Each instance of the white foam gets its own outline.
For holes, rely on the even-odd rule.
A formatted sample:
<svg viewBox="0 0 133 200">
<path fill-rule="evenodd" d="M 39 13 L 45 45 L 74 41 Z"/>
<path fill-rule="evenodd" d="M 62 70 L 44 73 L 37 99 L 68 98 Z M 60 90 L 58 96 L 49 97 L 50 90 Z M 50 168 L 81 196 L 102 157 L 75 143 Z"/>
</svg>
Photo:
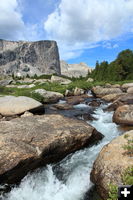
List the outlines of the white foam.
<svg viewBox="0 0 133 200">
<path fill-rule="evenodd" d="M 92 146 L 91 148 L 87 148 L 79 151 L 75 153 L 71 156 L 69 156 L 62 161 L 63 162 L 58 163 L 58 167 L 62 173 L 62 180 L 59 180 L 52 170 L 52 165 L 48 165 L 46 168 L 24 178 L 19 187 L 14 189 L 9 193 L 7 197 L 2 197 L 2 200 L 59 200 L 84 200 L 84 195 L 92 185 L 90 181 L 90 174 L 92 167 L 93 163 L 102 147 L 115 137 L 119 135 L 119 132 L 116 125 L 112 122 L 112 113 L 102 111 L 103 106 L 99 107 L 94 115 L 98 119 L 90 122 L 96 129 L 104 134 L 105 138 L 97 145 Z"/>
</svg>

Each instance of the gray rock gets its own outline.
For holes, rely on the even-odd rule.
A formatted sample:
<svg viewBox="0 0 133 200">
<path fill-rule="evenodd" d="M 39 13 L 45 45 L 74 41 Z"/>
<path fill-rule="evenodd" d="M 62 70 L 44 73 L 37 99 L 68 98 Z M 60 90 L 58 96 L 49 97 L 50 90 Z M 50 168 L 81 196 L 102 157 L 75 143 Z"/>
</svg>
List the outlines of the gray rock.
<svg viewBox="0 0 133 200">
<path fill-rule="evenodd" d="M 98 86 L 92 88 L 92 92 L 93 92 L 95 96 L 100 98 L 106 95 L 113 94 L 117 93 L 115 94 L 121 94 L 122 92 L 123 91 L 119 88 L 105 88 Z"/>
<path fill-rule="evenodd" d="M 31 98 L 23 96 L 16 97 L 14 96 L 2 96 L 4 97 L 0 97 L 0 114 L 3 116 L 10 116 L 24 113 L 26 111 L 35 110 L 39 110 L 42 106 L 43 105 L 39 102 Z"/>
<path fill-rule="evenodd" d="M 83 95 L 85 92 L 86 91 L 80 88 L 77 88 L 77 86 L 74 90 L 74 95 L 76 96 Z"/>
<path fill-rule="evenodd" d="M 11 79 L 8 80 L 4 79 L 6 80 L 0 80 L 0 86 L 6 86 L 12 83 L 13 80 Z"/>
<path fill-rule="evenodd" d="M 92 69 L 84 63 L 80 62 L 82 63 L 76 64 L 69 64 L 64 61 L 60 61 L 61 70 L 61 74 L 69 77 L 79 77 L 81 76 L 86 77 L 89 71 L 90 74 L 92 71 Z"/>
<path fill-rule="evenodd" d="M 12 74 L 14 73 L 15 75 L 22 76 L 27 74 L 32 75 L 36 74 L 39 75 L 43 73 L 46 74 L 54 74 L 52 73 L 60 74 L 60 66 L 58 49 L 57 45 L 55 41 L 46 41 L 28 42 L 22 41 L 16 42 L 10 41 L 0 40 L 0 73 L 3 74 Z"/>
<path fill-rule="evenodd" d="M 54 76 L 54 74 L 51 78 L 51 82 L 55 82 L 60 84 L 63 85 L 67 85 L 71 83 L 72 81 L 68 79 L 57 76 Z"/>
<path fill-rule="evenodd" d="M 54 103 L 58 101 L 58 100 L 63 98 L 64 96 L 60 93 L 51 91 L 47 91 L 43 89 L 37 89 L 33 92 L 38 93 L 42 96 L 44 97 L 43 102 L 46 103 Z"/>
<path fill-rule="evenodd" d="M 71 119 L 64 117 L 61 115 L 47 115 L 26 117 L 15 119 L 8 121 L 0 122 L 0 179 L 0 183 L 15 183 L 21 180 L 28 172 L 40 167 L 44 166 L 50 163 L 59 161 L 67 155 L 86 146 L 98 141 L 103 138 L 103 135 L 96 131 L 96 129 L 88 124 L 80 120 Z"/>
</svg>

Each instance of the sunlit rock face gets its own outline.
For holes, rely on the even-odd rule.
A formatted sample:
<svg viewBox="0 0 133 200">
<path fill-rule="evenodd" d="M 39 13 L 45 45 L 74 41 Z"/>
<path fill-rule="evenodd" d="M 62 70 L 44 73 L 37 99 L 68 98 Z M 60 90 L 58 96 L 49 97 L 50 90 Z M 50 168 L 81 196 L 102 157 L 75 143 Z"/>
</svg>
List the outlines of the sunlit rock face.
<svg viewBox="0 0 133 200">
<path fill-rule="evenodd" d="M 3 74 L 16 74 L 14 75 L 22 76 L 28 74 L 32 76 L 33 75 L 38 74 L 36 75 L 47 74 L 52 74 L 56 73 L 56 74 L 60 75 L 60 66 L 58 49 L 57 44 L 55 41 L 39 41 L 35 42 L 17 41 L 19 42 L 12 41 L 0 40 L 0 73 Z"/>
<path fill-rule="evenodd" d="M 79 77 L 81 76 L 86 77 L 88 73 L 91 73 L 92 71 L 92 70 L 87 64 L 80 62 L 82 63 L 76 64 L 69 64 L 62 60 L 60 63 L 61 69 L 61 74 L 69 77 Z"/>
</svg>

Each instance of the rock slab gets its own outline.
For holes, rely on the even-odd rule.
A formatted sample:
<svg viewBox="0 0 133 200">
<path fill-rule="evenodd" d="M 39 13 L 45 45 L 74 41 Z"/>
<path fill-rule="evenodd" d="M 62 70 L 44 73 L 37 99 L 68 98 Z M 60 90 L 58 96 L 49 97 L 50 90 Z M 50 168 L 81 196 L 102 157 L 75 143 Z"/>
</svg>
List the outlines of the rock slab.
<svg viewBox="0 0 133 200">
<path fill-rule="evenodd" d="M 7 116 L 18 115 L 24 113 L 26 111 L 35 110 L 39 110 L 44 106 L 41 103 L 31 98 L 23 96 L 16 97 L 14 96 L 2 96 L 4 97 L 0 97 L 0 114 L 3 116 Z"/>
<path fill-rule="evenodd" d="M 45 165 L 49 163 L 56 162 L 62 159 L 68 154 L 80 149 L 101 139 L 102 139 L 103 135 L 96 131 L 96 129 L 84 122 L 80 120 L 71 119 L 57 114 L 50 114 L 52 115 L 32 116 L 26 117 L 10 120 L 12 121 L 4 121 L 0 122 L 0 179 L 0 183 L 16 183 L 20 181 L 28 172 Z"/>
</svg>

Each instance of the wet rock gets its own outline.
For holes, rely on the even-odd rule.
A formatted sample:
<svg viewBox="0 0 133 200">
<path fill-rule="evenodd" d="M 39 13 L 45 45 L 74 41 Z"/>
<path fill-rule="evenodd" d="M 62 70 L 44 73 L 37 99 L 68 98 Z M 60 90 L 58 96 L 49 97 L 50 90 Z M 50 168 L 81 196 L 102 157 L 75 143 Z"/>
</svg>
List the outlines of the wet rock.
<svg viewBox="0 0 133 200">
<path fill-rule="evenodd" d="M 75 96 L 67 97 L 66 100 L 68 104 L 74 105 L 84 102 L 87 97 L 88 99 L 88 96 L 86 95 L 81 95 L 79 96 Z"/>
<path fill-rule="evenodd" d="M 31 98 L 22 96 L 17 97 L 13 96 L 2 96 L 4 97 L 0 97 L 0 114 L 3 116 L 9 116 L 18 115 L 24 113 L 26 111 L 30 111 L 30 110 L 34 112 L 34 111 L 36 112 L 42 108 L 42 104 L 39 102 Z"/>
<path fill-rule="evenodd" d="M 56 103 L 58 100 L 63 98 L 64 97 L 63 94 L 57 92 L 47 91 L 43 89 L 37 89 L 33 92 L 40 94 L 44 99 L 43 100 L 44 103 Z"/>
<path fill-rule="evenodd" d="M 68 110 L 73 109 L 73 106 L 65 103 L 63 104 L 56 104 L 52 106 L 60 110 Z"/>
<path fill-rule="evenodd" d="M 26 117 L 10 120 L 12 121 L 6 121 L 0 122 L 0 169 L 0 183 L 10 183 L 10 184 L 19 182 L 28 172 L 45 165 L 51 163 L 59 161 L 67 155 L 86 146 L 98 141 L 102 139 L 103 135 L 96 131 L 96 129 L 81 120 L 70 119 L 59 115 L 44 115 L 40 116 L 36 116 Z"/>
<path fill-rule="evenodd" d="M 118 137 L 115 139 L 110 143 L 103 147 L 96 160 L 93 165 L 93 168 L 91 174 L 91 179 L 92 181 L 96 186 L 98 192 L 102 198 L 103 200 L 107 200 L 108 196 L 109 188 L 109 184 L 119 185 L 123 185 L 122 180 L 122 175 L 128 167 L 133 166 L 133 159 L 129 155 L 125 154 L 125 149 L 124 151 L 123 145 L 127 144 L 127 140 L 124 137 L 124 135 L 128 134 L 132 139 L 133 135 L 133 130 L 128 132 L 127 132 L 123 135 Z"/>
<path fill-rule="evenodd" d="M 102 102 L 97 100 L 93 100 L 89 103 L 87 104 L 90 106 L 95 107 L 99 107 L 100 106 Z"/>
<path fill-rule="evenodd" d="M 118 124 L 133 125 L 133 105 L 126 105 L 118 107 L 114 113 L 113 117 L 113 121 Z"/>
<path fill-rule="evenodd" d="M 100 98 L 106 95 L 112 94 L 116 94 L 114 93 L 118 94 L 122 93 L 122 90 L 119 88 L 105 88 L 98 86 L 95 87 L 94 88 L 93 86 L 92 91 L 95 96 Z"/>
</svg>

